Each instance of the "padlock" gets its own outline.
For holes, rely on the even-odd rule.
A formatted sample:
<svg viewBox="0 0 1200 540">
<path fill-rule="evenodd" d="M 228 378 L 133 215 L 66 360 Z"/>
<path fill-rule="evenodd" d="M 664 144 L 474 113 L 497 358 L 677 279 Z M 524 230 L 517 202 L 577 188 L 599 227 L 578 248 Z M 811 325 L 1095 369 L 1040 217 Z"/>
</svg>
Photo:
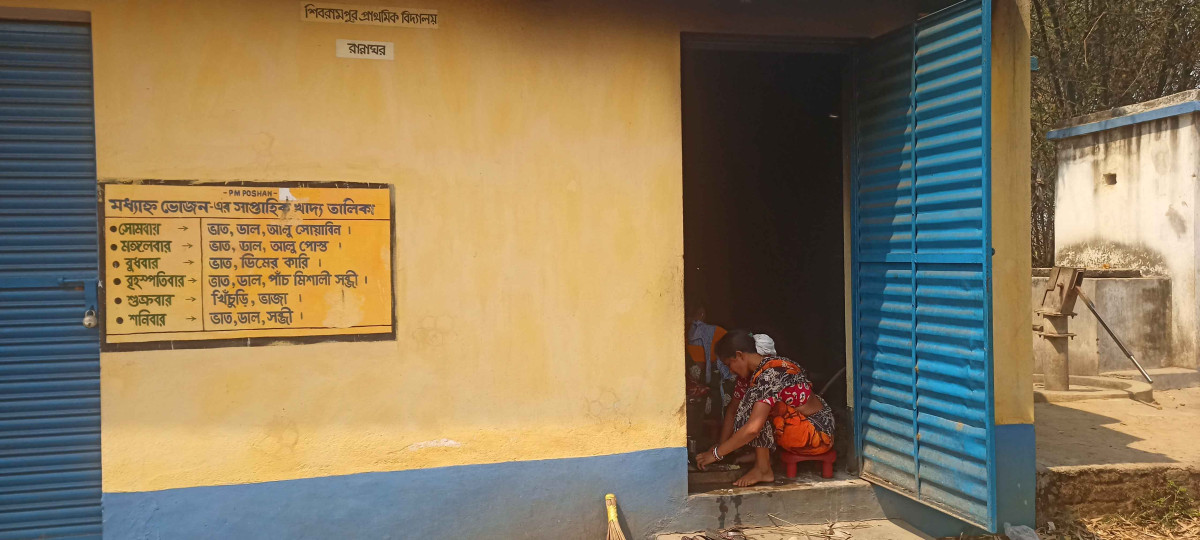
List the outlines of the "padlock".
<svg viewBox="0 0 1200 540">
<path fill-rule="evenodd" d="M 86 311 L 82 321 L 83 326 L 86 328 L 94 328 L 98 326 L 98 319 L 94 310 L 90 309 Z"/>
</svg>

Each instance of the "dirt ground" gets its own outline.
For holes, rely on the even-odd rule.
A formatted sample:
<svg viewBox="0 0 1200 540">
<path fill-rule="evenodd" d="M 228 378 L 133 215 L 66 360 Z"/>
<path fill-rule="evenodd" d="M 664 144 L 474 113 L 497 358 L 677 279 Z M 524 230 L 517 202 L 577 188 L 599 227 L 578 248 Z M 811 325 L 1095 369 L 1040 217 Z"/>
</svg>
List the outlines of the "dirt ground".
<svg viewBox="0 0 1200 540">
<path fill-rule="evenodd" d="M 1200 506 L 1196 501 L 1200 488 L 1200 388 L 1155 392 L 1155 406 L 1127 399 L 1035 404 L 1038 472 L 1038 519 L 1043 539 L 1061 540 L 1200 539 Z M 1051 529 L 1051 522 L 1057 522 L 1057 529 Z"/>
<path fill-rule="evenodd" d="M 1037 459 L 1039 467 L 1050 467 L 1119 464 L 1200 464 L 1200 387 L 1180 390 L 1155 392 L 1155 398 L 1161 409 L 1131 400 L 1092 400 L 1057 404 L 1041 403 L 1035 404 L 1035 427 L 1037 439 Z"/>
</svg>

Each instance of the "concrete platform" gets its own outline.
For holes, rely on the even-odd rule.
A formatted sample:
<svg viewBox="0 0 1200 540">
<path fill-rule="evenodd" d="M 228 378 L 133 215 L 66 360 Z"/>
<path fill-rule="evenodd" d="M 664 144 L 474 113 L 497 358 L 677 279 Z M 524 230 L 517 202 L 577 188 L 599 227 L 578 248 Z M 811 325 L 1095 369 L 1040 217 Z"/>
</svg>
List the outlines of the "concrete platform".
<svg viewBox="0 0 1200 540">
<path fill-rule="evenodd" d="M 774 528 L 753 528 L 743 530 L 744 537 L 733 537 L 749 540 L 804 540 L 810 538 L 827 538 L 853 540 L 932 540 L 932 537 L 925 535 L 903 521 L 872 520 L 855 522 L 840 522 L 827 525 L 789 526 Z M 665 534 L 657 536 L 657 540 L 677 540 L 699 534 L 695 532 L 690 534 Z M 708 536 L 715 540 L 722 538 L 714 531 L 709 531 Z"/>
<path fill-rule="evenodd" d="M 1115 399 L 1154 402 L 1153 388 L 1138 376 L 1138 380 L 1104 376 L 1070 376 L 1070 389 L 1066 391 L 1053 391 L 1045 389 L 1043 383 L 1044 375 L 1034 374 L 1034 403 L 1060 403 L 1089 400 L 1111 400 Z"/>
<path fill-rule="evenodd" d="M 1200 387 L 1200 371 L 1184 368 L 1169 367 L 1165 368 L 1153 368 L 1147 370 L 1153 381 L 1152 387 L 1156 391 L 1174 390 Z M 1136 370 L 1107 372 L 1101 375 L 1108 377 L 1144 382 L 1143 376 Z"/>
</svg>

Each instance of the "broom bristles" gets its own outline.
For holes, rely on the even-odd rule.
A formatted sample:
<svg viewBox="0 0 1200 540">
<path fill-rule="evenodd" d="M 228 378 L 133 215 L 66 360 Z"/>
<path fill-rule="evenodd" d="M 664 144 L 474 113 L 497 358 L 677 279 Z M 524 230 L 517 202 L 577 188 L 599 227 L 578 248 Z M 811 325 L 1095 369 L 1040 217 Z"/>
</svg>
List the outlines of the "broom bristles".
<svg viewBox="0 0 1200 540">
<path fill-rule="evenodd" d="M 615 497 L 613 494 L 607 494 L 605 498 L 608 519 L 607 540 L 627 540 L 620 527 L 617 517 L 617 511 Z"/>
<path fill-rule="evenodd" d="M 608 532 L 606 540 L 626 540 L 625 536 L 621 530 L 618 524 L 610 522 L 608 526 Z"/>
</svg>

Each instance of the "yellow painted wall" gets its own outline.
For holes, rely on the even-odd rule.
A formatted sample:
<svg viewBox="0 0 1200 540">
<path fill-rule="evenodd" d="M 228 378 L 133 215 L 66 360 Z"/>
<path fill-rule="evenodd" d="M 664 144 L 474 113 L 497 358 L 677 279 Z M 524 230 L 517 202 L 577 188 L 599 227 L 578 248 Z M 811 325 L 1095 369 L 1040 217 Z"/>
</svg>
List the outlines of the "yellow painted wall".
<svg viewBox="0 0 1200 540">
<path fill-rule="evenodd" d="M 1029 0 L 993 0 L 992 91 L 992 242 L 995 253 L 993 260 L 993 349 L 995 402 L 995 417 L 997 424 L 1031 424 L 1034 418 L 1032 384 L 1033 362 L 1030 319 L 1032 307 L 1028 291 L 1031 272 L 1030 229 L 1030 89 Z"/>
<path fill-rule="evenodd" d="M 302 23 L 297 0 L 0 0 L 0 5 L 90 11 L 93 30 L 98 171 L 101 180 L 147 178 L 217 180 L 336 180 L 386 182 L 395 185 L 398 341 L 104 354 L 101 358 L 104 489 L 110 493 L 465 464 L 596 455 L 683 445 L 681 156 L 679 44 L 681 31 L 844 37 L 874 36 L 912 18 L 911 5 L 889 0 L 827 2 L 591 2 L 431 0 L 418 4 L 378 0 L 377 4 L 439 9 L 441 29 L 427 30 Z M 338 59 L 333 41 L 344 38 L 395 42 L 395 62 Z"/>
</svg>

